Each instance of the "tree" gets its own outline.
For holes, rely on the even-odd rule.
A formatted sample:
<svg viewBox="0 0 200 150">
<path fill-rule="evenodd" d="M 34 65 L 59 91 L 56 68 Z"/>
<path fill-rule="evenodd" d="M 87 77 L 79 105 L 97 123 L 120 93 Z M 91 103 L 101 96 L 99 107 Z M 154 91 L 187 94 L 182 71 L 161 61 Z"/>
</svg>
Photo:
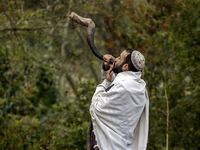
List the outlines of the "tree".
<svg viewBox="0 0 200 150">
<path fill-rule="evenodd" d="M 146 59 L 146 65 L 142 76 L 147 83 L 147 87 L 150 99 L 150 120 L 148 149 L 199 149 L 200 131 L 198 127 L 200 115 L 199 106 L 200 86 L 199 79 L 200 69 L 199 60 L 200 38 L 199 21 L 200 0 L 165 0 L 161 1 L 157 0 L 140 1 L 136 0 L 102 0 L 98 1 L 86 0 L 75 1 L 51 0 L 6 0 L 1 0 L 0 5 L 0 107 L 0 148 L 6 149 L 85 149 L 86 136 L 90 121 L 89 109 L 90 101 L 96 86 L 100 81 L 99 69 L 102 62 L 93 56 L 87 44 L 85 36 L 86 28 L 75 23 L 67 17 L 72 10 L 84 17 L 90 18 L 96 23 L 95 44 L 102 54 L 110 54 L 117 56 L 124 49 L 129 47 L 138 50 L 144 54 Z"/>
</svg>

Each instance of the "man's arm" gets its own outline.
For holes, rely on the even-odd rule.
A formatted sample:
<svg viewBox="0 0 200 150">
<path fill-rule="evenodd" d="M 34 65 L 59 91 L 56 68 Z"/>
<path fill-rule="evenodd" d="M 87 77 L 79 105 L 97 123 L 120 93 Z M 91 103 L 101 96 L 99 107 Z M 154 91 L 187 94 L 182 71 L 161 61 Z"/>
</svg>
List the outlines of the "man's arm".
<svg viewBox="0 0 200 150">
<path fill-rule="evenodd" d="M 102 67 L 101 71 L 101 75 L 102 79 L 103 82 L 97 86 L 94 96 L 95 95 L 99 93 L 104 92 L 110 85 L 113 80 L 114 80 L 115 76 L 115 75 L 112 70 L 113 70 L 114 64 L 110 64 L 110 59 L 115 60 L 115 58 L 111 55 L 104 55 L 103 58 L 105 62 L 104 61 Z"/>
<path fill-rule="evenodd" d="M 111 87 L 109 91 L 101 90 L 104 88 L 100 88 L 101 84 L 97 87 L 95 94 L 93 95 L 92 102 L 90 108 L 90 112 L 93 119 L 94 116 L 94 119 L 96 114 L 97 116 L 97 113 L 100 118 L 103 117 L 104 117 L 105 113 L 113 112 L 115 109 L 115 107 L 119 106 L 121 102 L 122 95 L 124 95 L 125 91 L 124 87 L 120 84 L 110 85 Z"/>
<path fill-rule="evenodd" d="M 115 75 L 112 71 L 114 65 L 112 65 L 108 71 L 104 71 L 102 68 L 101 72 L 102 74 L 102 78 L 103 82 L 97 86 L 96 90 L 93 96 L 94 98 L 94 96 L 99 94 L 100 93 L 105 92 L 105 91 L 111 84 L 115 77 Z"/>
</svg>

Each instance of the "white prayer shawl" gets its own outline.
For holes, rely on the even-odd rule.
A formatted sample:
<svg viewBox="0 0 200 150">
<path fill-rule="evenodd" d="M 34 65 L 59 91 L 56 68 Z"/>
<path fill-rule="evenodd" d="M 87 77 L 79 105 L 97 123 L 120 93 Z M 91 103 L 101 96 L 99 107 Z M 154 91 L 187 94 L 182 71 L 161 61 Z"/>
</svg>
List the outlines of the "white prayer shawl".
<svg viewBox="0 0 200 150">
<path fill-rule="evenodd" d="M 141 78 L 141 72 L 135 72 L 127 71 L 119 73 L 116 77 L 113 82 L 110 82 L 105 79 L 105 73 L 102 69 L 103 77 L 103 82 L 97 86 L 95 93 L 93 96 L 92 101 L 90 108 L 90 113 L 92 118 L 94 133 L 96 137 L 97 145 L 100 150 L 145 150 L 147 145 L 148 136 L 149 114 L 149 100 L 147 92 L 145 88 L 146 84 Z M 107 91 L 105 90 L 110 87 Z"/>
</svg>

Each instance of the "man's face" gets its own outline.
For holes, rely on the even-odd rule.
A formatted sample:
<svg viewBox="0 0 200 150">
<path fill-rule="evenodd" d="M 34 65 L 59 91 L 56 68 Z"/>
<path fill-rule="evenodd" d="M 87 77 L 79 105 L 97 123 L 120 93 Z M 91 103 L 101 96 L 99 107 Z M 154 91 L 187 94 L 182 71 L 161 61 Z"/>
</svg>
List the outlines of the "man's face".
<svg viewBox="0 0 200 150">
<path fill-rule="evenodd" d="M 124 64 L 123 63 L 125 59 L 129 53 L 125 50 L 120 54 L 121 55 L 114 60 L 116 61 L 115 66 L 113 70 L 114 73 L 118 73 L 123 72 L 122 68 Z"/>
</svg>

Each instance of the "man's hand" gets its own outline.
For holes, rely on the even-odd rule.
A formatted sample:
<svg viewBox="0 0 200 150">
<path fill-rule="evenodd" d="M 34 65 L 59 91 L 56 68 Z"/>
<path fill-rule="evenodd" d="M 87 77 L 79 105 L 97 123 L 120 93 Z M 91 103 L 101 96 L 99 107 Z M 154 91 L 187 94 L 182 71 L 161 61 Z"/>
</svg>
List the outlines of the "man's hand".
<svg viewBox="0 0 200 150">
<path fill-rule="evenodd" d="M 106 70 L 106 79 L 111 82 L 112 74 L 113 76 L 113 70 L 112 72 L 114 65 L 113 63 L 111 66 L 110 64 L 110 68 L 107 72 Z"/>
<path fill-rule="evenodd" d="M 103 56 L 104 62 L 105 60 L 104 65 L 104 69 L 103 67 L 104 71 L 110 70 L 109 69 L 111 65 L 110 62 L 111 59 L 114 60 L 116 59 L 111 55 L 106 54 L 106 55 Z M 114 65 L 114 64 L 113 63 L 113 65 Z"/>
</svg>

